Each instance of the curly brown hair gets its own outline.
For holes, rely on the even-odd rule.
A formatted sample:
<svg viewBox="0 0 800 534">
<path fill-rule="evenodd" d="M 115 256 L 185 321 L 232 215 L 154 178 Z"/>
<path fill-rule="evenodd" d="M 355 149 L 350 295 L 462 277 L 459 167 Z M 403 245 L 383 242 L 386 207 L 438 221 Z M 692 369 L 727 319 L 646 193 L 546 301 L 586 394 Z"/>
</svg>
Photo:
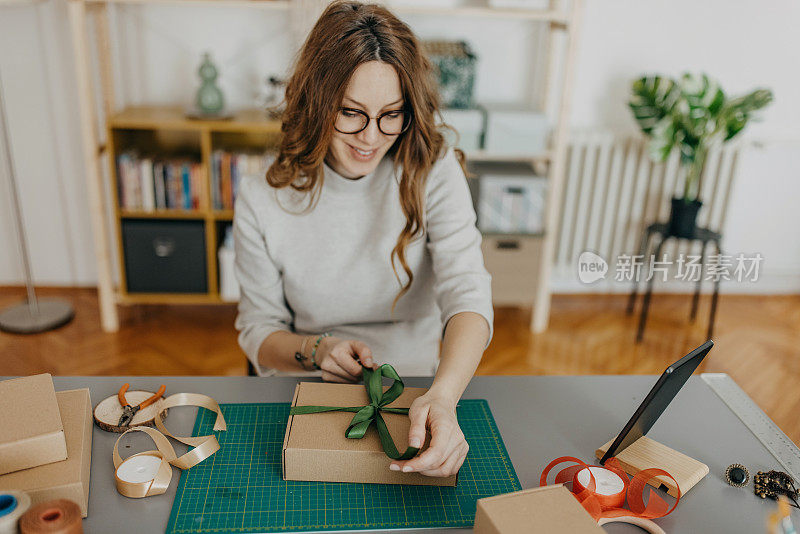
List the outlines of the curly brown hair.
<svg viewBox="0 0 800 534">
<path fill-rule="evenodd" d="M 277 157 L 266 173 L 266 181 L 274 188 L 292 187 L 295 191 L 310 192 L 309 209 L 316 203 L 324 180 L 323 164 L 333 135 L 335 118 L 351 76 L 360 64 L 377 60 L 393 66 L 399 78 L 402 94 L 413 119 L 409 127 L 394 143 L 387 154 L 402 171 L 399 187 L 401 205 L 406 221 L 390 256 L 391 265 L 401 288 L 392 305 L 392 311 L 397 302 L 409 289 L 413 281 L 413 274 L 406 261 L 405 249 L 410 242 L 424 234 L 424 193 L 427 176 L 445 146 L 444 136 L 437 125 L 436 118 L 439 114 L 439 96 L 431 64 L 410 28 L 383 6 L 352 1 L 335 1 L 327 7 L 309 34 L 300 52 L 285 91 L 286 106 L 282 119 L 282 137 Z M 396 256 L 409 280 L 403 285 L 395 265 Z M 464 166 L 463 153 L 456 151 L 460 162 Z"/>
</svg>

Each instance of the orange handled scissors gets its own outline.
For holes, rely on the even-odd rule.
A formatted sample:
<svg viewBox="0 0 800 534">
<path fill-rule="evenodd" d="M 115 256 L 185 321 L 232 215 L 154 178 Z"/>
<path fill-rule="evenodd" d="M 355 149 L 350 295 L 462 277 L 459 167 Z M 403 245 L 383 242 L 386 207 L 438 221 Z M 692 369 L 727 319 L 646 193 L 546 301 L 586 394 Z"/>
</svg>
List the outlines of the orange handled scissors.
<svg viewBox="0 0 800 534">
<path fill-rule="evenodd" d="M 125 395 L 129 387 L 129 383 L 125 383 L 120 389 L 118 393 L 118 397 L 120 404 L 123 408 L 123 413 L 119 421 L 118 426 L 129 426 L 137 412 L 142 409 L 150 405 L 160 398 L 164 393 L 166 389 L 166 386 L 162 384 L 159 389 L 154 395 L 137 405 L 132 407 L 127 401 Z"/>
</svg>

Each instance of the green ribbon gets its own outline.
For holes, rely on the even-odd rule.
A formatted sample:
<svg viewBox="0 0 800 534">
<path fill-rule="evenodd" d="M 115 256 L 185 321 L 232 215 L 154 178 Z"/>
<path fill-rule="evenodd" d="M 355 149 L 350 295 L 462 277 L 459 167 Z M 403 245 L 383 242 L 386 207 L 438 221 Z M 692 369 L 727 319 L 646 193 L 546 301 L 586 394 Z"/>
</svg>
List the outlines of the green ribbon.
<svg viewBox="0 0 800 534">
<path fill-rule="evenodd" d="M 415 456 L 419 449 L 415 447 L 408 447 L 402 455 L 396 447 L 383 418 L 381 412 L 401 414 L 409 414 L 409 408 L 392 408 L 386 406 L 398 398 L 404 390 L 404 384 L 394 368 L 388 364 L 383 364 L 376 370 L 364 366 L 363 371 L 364 382 L 370 403 L 364 406 L 346 407 L 308 405 L 304 406 L 293 406 L 290 411 L 290 415 L 310 414 L 337 411 L 356 412 L 345 433 L 347 438 L 356 439 L 362 439 L 370 425 L 374 422 L 384 451 L 389 458 L 396 460 L 406 460 Z M 394 380 L 393 384 L 384 393 L 382 381 L 383 376 Z"/>
</svg>

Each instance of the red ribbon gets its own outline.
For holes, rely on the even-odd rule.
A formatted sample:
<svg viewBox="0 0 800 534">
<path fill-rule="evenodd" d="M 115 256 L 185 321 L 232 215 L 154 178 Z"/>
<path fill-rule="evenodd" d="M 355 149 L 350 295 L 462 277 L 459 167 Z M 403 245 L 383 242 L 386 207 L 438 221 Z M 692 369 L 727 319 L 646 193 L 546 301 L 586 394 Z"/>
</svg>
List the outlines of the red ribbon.
<svg viewBox="0 0 800 534">
<path fill-rule="evenodd" d="M 660 518 L 670 514 L 678 504 L 681 494 L 677 481 L 666 471 L 655 468 L 646 469 L 639 472 L 630 480 L 615 457 L 610 458 L 603 467 L 594 468 L 607 469 L 622 478 L 624 488 L 618 495 L 602 495 L 595 492 L 596 484 L 595 479 L 588 465 L 579 459 L 565 456 L 554 460 L 547 465 L 540 478 L 540 486 L 547 486 L 547 476 L 554 467 L 565 462 L 570 462 L 574 464 L 563 469 L 556 474 L 555 485 L 572 481 L 572 492 L 579 502 L 595 520 L 626 516 L 640 517 L 646 519 Z M 651 487 L 647 505 L 644 504 L 644 494 L 647 483 L 658 476 L 666 476 L 674 481 L 678 495 L 671 509 L 666 503 Z M 586 468 L 590 478 L 586 488 L 578 482 L 577 474 Z M 629 509 L 623 507 L 626 497 Z"/>
</svg>

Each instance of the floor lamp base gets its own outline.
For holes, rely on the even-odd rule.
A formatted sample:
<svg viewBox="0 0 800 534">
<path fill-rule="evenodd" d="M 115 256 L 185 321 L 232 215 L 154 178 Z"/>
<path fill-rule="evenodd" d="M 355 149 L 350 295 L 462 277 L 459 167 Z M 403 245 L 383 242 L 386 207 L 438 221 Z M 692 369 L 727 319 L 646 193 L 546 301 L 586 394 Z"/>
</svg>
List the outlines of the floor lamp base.
<svg viewBox="0 0 800 534">
<path fill-rule="evenodd" d="M 0 312 L 0 330 L 12 333 L 23 334 L 32 334 L 55 329 L 69 322 L 74 316 L 74 310 L 69 302 L 59 299 L 39 298 L 38 303 L 38 313 L 33 314 L 27 300 Z"/>
</svg>

